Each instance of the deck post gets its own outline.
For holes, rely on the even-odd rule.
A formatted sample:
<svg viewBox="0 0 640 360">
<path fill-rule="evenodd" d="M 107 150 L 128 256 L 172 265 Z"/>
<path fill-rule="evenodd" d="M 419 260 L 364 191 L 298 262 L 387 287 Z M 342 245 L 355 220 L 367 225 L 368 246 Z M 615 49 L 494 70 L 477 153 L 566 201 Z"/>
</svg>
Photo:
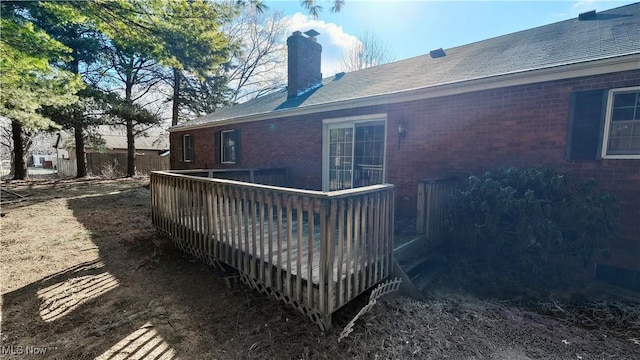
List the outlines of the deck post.
<svg viewBox="0 0 640 360">
<path fill-rule="evenodd" d="M 329 208 L 326 201 L 320 201 L 320 243 L 319 276 L 319 312 L 322 314 L 326 314 L 327 310 L 326 280 L 327 238 L 327 230 L 329 214 Z"/>
<path fill-rule="evenodd" d="M 256 190 L 251 188 L 250 194 L 250 198 L 249 202 L 251 211 L 251 240 L 252 250 L 251 254 L 254 254 L 251 259 L 250 271 L 252 276 L 259 278 L 256 267 L 257 265 L 257 258 L 255 254 L 257 254 L 257 242 L 258 238 L 257 234 L 258 220 L 258 216 L 256 206 Z"/>
<path fill-rule="evenodd" d="M 286 199 L 286 204 L 287 210 L 286 214 L 287 222 L 287 238 L 286 261 L 287 270 L 286 273 L 286 282 L 287 296 L 291 299 L 293 298 L 292 273 L 292 264 L 293 232 L 293 221 L 292 200 L 292 196 L 287 194 Z"/>
<path fill-rule="evenodd" d="M 353 263 L 352 258 L 351 249 L 353 238 L 353 199 L 349 198 L 347 201 L 346 218 L 346 260 L 347 264 L 345 269 L 346 281 L 345 288 L 347 301 L 351 299 L 352 293 L 352 282 L 351 275 L 356 272 L 353 269 Z"/>
<path fill-rule="evenodd" d="M 335 287 L 336 283 L 333 281 L 334 277 L 335 251 L 335 238 L 336 232 L 333 230 L 336 228 L 337 218 L 337 201 L 331 199 L 330 204 L 330 214 L 327 235 L 327 250 L 326 254 L 327 284 L 328 289 L 327 293 L 328 305 L 328 314 L 333 313 L 336 301 Z"/>
</svg>

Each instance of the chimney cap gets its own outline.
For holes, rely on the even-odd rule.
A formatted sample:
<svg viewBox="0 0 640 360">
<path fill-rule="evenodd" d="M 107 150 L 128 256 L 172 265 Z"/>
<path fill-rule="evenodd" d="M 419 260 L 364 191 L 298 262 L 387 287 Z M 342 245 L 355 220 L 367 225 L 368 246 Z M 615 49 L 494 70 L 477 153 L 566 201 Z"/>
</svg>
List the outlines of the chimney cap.
<svg viewBox="0 0 640 360">
<path fill-rule="evenodd" d="M 311 29 L 307 31 L 304 33 L 310 37 L 317 37 L 315 36 L 320 35 L 320 33 L 313 29 Z"/>
</svg>

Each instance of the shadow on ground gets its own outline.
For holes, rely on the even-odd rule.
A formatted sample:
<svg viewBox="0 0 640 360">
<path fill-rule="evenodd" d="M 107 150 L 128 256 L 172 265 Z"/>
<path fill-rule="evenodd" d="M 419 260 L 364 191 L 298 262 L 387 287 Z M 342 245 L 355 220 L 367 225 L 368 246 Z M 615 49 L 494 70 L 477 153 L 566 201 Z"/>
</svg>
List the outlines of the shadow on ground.
<svg viewBox="0 0 640 360">
<path fill-rule="evenodd" d="M 173 248 L 157 255 L 152 241 L 155 231 L 150 222 L 148 190 L 141 187 L 103 195 L 90 191 L 81 197 L 69 197 L 67 202 L 74 215 L 89 231 L 99 252 L 99 259 L 79 264 L 4 295 L 3 300 L 3 344 L 21 344 L 44 347 L 56 358 L 81 359 L 89 358 L 170 359 L 178 357 L 192 359 L 231 358 L 304 358 L 312 355 L 331 358 L 342 357 L 347 348 L 336 343 L 338 333 L 363 304 L 361 300 L 335 317 L 336 328 L 327 334 L 322 334 L 316 325 L 279 302 L 226 279 L 227 274 L 202 264 Z M 309 345 L 327 340 L 330 345 L 314 355 Z"/>
</svg>

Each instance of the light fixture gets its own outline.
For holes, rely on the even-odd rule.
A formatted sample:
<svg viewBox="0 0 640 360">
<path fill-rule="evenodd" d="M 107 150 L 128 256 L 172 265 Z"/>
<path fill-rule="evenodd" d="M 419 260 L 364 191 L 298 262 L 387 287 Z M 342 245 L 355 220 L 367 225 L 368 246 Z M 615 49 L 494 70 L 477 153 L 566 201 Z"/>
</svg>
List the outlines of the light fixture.
<svg viewBox="0 0 640 360">
<path fill-rule="evenodd" d="M 404 118 L 404 115 L 402 115 L 398 123 L 398 145 L 400 148 L 401 140 L 405 138 L 407 134 L 406 132 L 407 124 Z"/>
</svg>

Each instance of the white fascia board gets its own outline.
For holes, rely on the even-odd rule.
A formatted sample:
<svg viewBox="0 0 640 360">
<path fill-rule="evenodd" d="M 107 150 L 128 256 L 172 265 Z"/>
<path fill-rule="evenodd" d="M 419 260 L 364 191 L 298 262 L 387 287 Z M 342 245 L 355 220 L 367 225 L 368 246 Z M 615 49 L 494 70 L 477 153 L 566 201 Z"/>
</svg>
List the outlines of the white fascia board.
<svg viewBox="0 0 640 360">
<path fill-rule="evenodd" d="M 298 108 L 286 109 L 265 113 L 214 121 L 206 123 L 172 129 L 168 129 L 169 132 L 176 132 L 265 120 L 271 120 L 280 118 L 363 107 L 390 104 L 456 95 L 471 92 L 552 81 L 635 70 L 640 70 L 640 52 L 631 54 L 584 62 L 553 66 L 548 68 L 522 71 L 449 83 L 436 84 L 431 86 L 404 90 L 396 92 L 309 106 Z"/>
</svg>

